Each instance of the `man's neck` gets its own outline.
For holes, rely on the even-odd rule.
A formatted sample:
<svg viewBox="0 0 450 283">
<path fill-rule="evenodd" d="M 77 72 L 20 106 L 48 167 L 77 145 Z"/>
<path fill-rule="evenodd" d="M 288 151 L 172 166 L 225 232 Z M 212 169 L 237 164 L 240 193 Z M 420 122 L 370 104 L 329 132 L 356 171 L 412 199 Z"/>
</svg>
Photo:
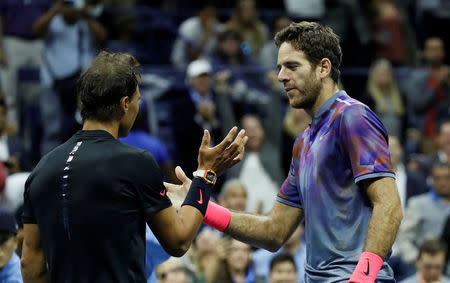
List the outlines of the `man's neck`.
<svg viewBox="0 0 450 283">
<path fill-rule="evenodd" d="M 109 132 L 116 140 L 118 137 L 119 123 L 114 121 L 112 122 L 103 122 L 91 120 L 86 120 L 83 125 L 82 131 L 83 130 L 87 131 L 92 130 L 103 130 Z"/>
<path fill-rule="evenodd" d="M 340 90 L 339 89 L 337 85 L 330 78 L 330 81 L 326 82 L 323 83 L 323 86 L 321 91 L 315 103 L 312 108 L 312 109 L 308 110 L 304 110 L 313 118 L 323 104 L 331 97 Z"/>
</svg>

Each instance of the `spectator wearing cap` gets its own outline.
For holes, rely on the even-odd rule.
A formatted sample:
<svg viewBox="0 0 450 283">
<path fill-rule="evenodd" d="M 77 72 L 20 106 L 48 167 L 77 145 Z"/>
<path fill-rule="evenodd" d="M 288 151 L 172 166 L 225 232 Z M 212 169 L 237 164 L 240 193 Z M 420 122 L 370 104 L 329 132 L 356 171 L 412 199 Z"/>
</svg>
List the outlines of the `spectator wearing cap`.
<svg viewBox="0 0 450 283">
<path fill-rule="evenodd" d="M 18 255 L 15 252 L 18 243 L 16 235 L 17 235 L 17 225 L 15 220 L 14 215 L 2 210 L 0 212 L 0 282 L 17 283 L 23 282 L 21 274 L 20 259 Z"/>
<path fill-rule="evenodd" d="M 189 63 L 186 73 L 186 77 L 187 89 L 185 95 L 174 104 L 172 110 L 172 115 L 174 123 L 173 128 L 177 151 L 175 161 L 176 164 L 181 166 L 188 176 L 197 168 L 196 157 L 198 150 L 198 144 L 202 139 L 204 129 L 208 129 L 211 134 L 211 142 L 216 145 L 226 134 L 229 129 L 236 124 L 231 114 L 232 108 L 228 92 L 226 87 L 222 87 L 223 81 L 220 73 L 213 78 L 211 63 L 204 59 L 200 59 Z"/>
</svg>

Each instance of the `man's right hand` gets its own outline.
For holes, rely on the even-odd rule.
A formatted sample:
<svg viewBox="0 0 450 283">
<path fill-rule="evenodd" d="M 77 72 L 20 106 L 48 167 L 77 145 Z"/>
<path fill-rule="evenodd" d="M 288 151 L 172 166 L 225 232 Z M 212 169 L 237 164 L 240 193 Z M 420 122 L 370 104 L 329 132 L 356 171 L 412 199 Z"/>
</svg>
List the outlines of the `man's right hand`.
<svg viewBox="0 0 450 283">
<path fill-rule="evenodd" d="M 212 148 L 209 147 L 210 141 L 210 136 L 209 131 L 205 130 L 201 145 L 199 150 L 198 161 L 198 170 L 212 170 L 219 176 L 226 170 L 230 168 L 242 160 L 244 153 L 245 145 L 248 139 L 245 135 L 245 130 L 241 130 L 235 139 L 234 137 L 237 131 L 237 127 L 233 127 L 219 145 Z"/>
</svg>

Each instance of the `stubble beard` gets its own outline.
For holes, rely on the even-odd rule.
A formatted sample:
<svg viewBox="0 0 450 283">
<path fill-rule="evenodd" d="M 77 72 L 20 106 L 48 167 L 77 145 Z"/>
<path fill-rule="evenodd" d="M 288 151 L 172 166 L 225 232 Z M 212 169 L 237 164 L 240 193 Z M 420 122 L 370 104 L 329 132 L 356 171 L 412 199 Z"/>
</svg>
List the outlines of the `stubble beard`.
<svg viewBox="0 0 450 283">
<path fill-rule="evenodd" d="M 302 98 L 294 101 L 290 99 L 290 105 L 294 108 L 299 109 L 303 109 L 307 111 L 312 109 L 312 108 L 316 102 L 319 95 L 322 89 L 322 85 L 320 80 L 319 80 L 314 77 L 314 73 L 311 72 L 308 80 L 306 80 L 304 87 L 298 90 L 300 94 L 298 95 Z"/>
</svg>

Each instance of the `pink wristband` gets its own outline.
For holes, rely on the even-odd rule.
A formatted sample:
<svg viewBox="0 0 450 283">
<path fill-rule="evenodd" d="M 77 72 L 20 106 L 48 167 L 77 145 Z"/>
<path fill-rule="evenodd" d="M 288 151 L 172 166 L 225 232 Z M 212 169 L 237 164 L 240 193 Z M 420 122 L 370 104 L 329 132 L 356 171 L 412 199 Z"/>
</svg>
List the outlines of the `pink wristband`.
<svg viewBox="0 0 450 283">
<path fill-rule="evenodd" d="M 363 252 L 361 255 L 357 265 L 348 283 L 372 283 L 374 282 L 383 263 L 383 259 L 379 256 L 373 253 L 369 252 Z"/>
<path fill-rule="evenodd" d="M 203 223 L 216 229 L 222 232 L 226 229 L 230 221 L 231 217 L 230 211 L 228 209 L 221 206 L 211 201 L 209 201 L 206 211 L 206 213 L 203 219 Z"/>
</svg>

